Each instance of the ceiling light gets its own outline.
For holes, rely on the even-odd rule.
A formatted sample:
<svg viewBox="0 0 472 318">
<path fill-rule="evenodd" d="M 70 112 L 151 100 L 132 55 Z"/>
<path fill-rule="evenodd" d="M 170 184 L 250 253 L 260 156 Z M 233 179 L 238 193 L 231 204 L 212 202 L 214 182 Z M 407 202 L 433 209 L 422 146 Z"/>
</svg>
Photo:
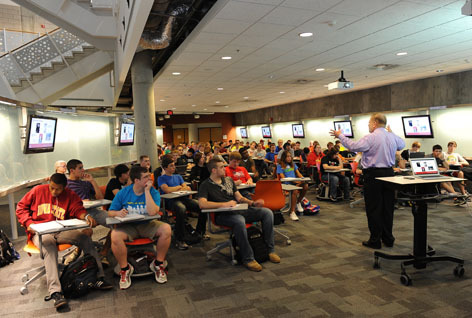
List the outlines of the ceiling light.
<svg viewBox="0 0 472 318">
<path fill-rule="evenodd" d="M 206 111 L 208 109 L 206 108 L 202 110 Z"/>
<path fill-rule="evenodd" d="M 224 106 L 224 108 L 229 108 L 229 106 Z"/>
<path fill-rule="evenodd" d="M 164 119 L 164 117 L 160 116 L 159 119 L 161 121 L 165 120 Z"/>
<path fill-rule="evenodd" d="M 230 60 L 233 58 L 230 56 L 224 56 L 220 58 L 223 60 Z"/>
<path fill-rule="evenodd" d="M 299 33 L 299 36 L 302 37 L 309 37 L 313 36 L 313 33 L 311 32 L 302 32 L 304 33 Z"/>
<path fill-rule="evenodd" d="M 283 91 L 278 92 L 281 94 L 285 94 L 285 92 Z"/>
<path fill-rule="evenodd" d="M 220 87 L 218 88 L 216 89 L 220 91 L 224 90 L 225 89 Z"/>
<path fill-rule="evenodd" d="M 164 118 L 169 119 L 170 117 L 170 115 L 166 114 L 164 117 Z"/>
<path fill-rule="evenodd" d="M 177 108 L 175 107 L 171 108 L 174 110 Z"/>
<path fill-rule="evenodd" d="M 317 68 L 315 71 L 319 72 L 324 71 L 326 70 L 323 68 Z"/>
<path fill-rule="evenodd" d="M 399 52 L 395 54 L 398 56 L 403 56 L 409 54 L 406 52 Z"/>
<path fill-rule="evenodd" d="M 219 101 L 215 101 L 216 104 L 219 104 L 221 102 Z"/>
<path fill-rule="evenodd" d="M 165 99 L 160 99 L 160 102 L 165 102 Z"/>
<path fill-rule="evenodd" d="M 194 107 L 198 106 L 195 104 L 190 105 L 193 107 Z"/>
<path fill-rule="evenodd" d="M 199 119 L 200 117 L 200 115 L 196 114 L 194 116 L 195 119 Z"/>
<path fill-rule="evenodd" d="M 182 74 L 179 72 L 172 72 L 172 75 L 177 75 L 175 76 L 180 75 Z"/>
<path fill-rule="evenodd" d="M 246 97 L 242 97 L 245 99 L 249 99 L 249 97 L 245 96 Z"/>
</svg>

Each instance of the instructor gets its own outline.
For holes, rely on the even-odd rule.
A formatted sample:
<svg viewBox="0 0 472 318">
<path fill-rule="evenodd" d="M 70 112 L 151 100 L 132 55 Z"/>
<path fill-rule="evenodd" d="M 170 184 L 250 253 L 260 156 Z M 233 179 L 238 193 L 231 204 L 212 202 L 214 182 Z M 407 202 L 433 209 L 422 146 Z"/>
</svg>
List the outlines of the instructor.
<svg viewBox="0 0 472 318">
<path fill-rule="evenodd" d="M 381 249 L 381 241 L 388 247 L 393 247 L 395 238 L 392 233 L 394 205 L 394 190 L 388 188 L 385 183 L 375 179 L 378 177 L 386 177 L 394 175 L 393 167 L 395 162 L 395 153 L 405 147 L 405 142 L 399 137 L 394 134 L 386 124 L 387 120 L 385 115 L 381 113 L 374 113 L 371 117 L 368 124 L 370 134 L 365 136 L 356 142 L 343 135 L 340 130 L 331 130 L 330 134 L 340 140 L 343 145 L 351 151 L 359 152 L 363 152 L 362 161 L 364 180 L 364 195 L 366 212 L 370 234 L 369 240 L 362 242 L 364 246 L 375 249 Z"/>
</svg>

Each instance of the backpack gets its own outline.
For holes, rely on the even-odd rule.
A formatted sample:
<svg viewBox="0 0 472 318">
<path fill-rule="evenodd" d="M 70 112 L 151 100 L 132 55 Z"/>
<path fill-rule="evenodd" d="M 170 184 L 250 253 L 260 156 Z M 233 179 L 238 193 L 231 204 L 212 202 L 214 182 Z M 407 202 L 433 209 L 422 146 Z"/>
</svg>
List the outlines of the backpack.
<svg viewBox="0 0 472 318">
<path fill-rule="evenodd" d="M 285 220 L 283 214 L 284 213 L 274 213 L 274 225 L 279 225 L 285 222 Z"/>
<path fill-rule="evenodd" d="M 256 226 L 252 226 L 247 229 L 247 235 L 249 243 L 253 251 L 255 260 L 259 263 L 262 263 L 269 260 L 269 249 L 263 238 L 263 234 Z M 232 237 L 232 243 L 234 248 L 236 252 L 235 254 L 235 258 L 241 265 L 242 261 L 242 258 L 240 250 L 235 239 L 234 234 Z"/>
<path fill-rule="evenodd" d="M 150 265 L 156 257 L 154 250 L 135 250 L 128 253 L 128 263 L 132 265 L 134 269 L 133 275 L 145 274 L 150 272 Z"/>
<path fill-rule="evenodd" d="M 0 267 L 3 267 L 12 263 L 16 260 L 20 259 L 20 256 L 7 236 L 4 232 L 4 231 L 0 229 Z"/>
<path fill-rule="evenodd" d="M 191 224 L 187 223 L 185 225 L 184 239 L 185 243 L 189 244 L 190 245 L 196 244 L 200 242 L 202 238 L 201 237 L 196 231 Z"/>
<path fill-rule="evenodd" d="M 303 213 L 306 216 L 312 216 L 318 214 L 320 210 L 320 208 L 318 205 L 314 205 L 310 203 L 310 202 L 307 198 L 303 198 L 303 199 L 301 202 L 301 204 L 304 210 Z"/>
<path fill-rule="evenodd" d="M 86 295 L 93 287 L 97 280 L 98 266 L 94 257 L 89 254 L 85 254 L 84 256 L 79 258 L 75 261 L 66 266 L 61 275 L 60 281 L 65 298 L 77 298 Z"/>
</svg>

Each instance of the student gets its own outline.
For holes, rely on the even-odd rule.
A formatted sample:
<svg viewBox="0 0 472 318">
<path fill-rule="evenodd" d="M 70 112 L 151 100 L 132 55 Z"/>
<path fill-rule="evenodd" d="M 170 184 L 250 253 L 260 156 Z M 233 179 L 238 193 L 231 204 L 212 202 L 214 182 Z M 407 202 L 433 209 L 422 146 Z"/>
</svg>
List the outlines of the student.
<svg viewBox="0 0 472 318">
<path fill-rule="evenodd" d="M 147 172 L 152 172 L 150 157 L 146 155 L 141 155 L 139 159 L 139 165 L 142 167 L 146 168 L 149 171 Z"/>
<path fill-rule="evenodd" d="M 256 152 L 256 142 L 252 141 L 250 144 L 250 146 L 247 150 L 247 151 L 249 155 L 249 157 L 253 157 L 255 152 Z"/>
<path fill-rule="evenodd" d="M 215 145 L 214 147 L 214 151 L 213 158 L 216 158 L 221 160 L 222 161 L 226 164 L 226 162 L 223 157 L 220 153 L 221 149 L 226 149 L 224 148 L 223 148 L 219 145 Z"/>
<path fill-rule="evenodd" d="M 266 162 L 264 160 L 267 154 L 267 152 L 263 149 L 263 145 L 264 144 L 261 143 L 257 144 L 257 148 L 253 155 L 254 161 L 255 159 L 256 168 L 261 179 L 264 173 L 270 174 L 271 173 Z"/>
<path fill-rule="evenodd" d="M 294 151 L 294 158 L 298 158 L 302 155 L 303 151 L 301 148 L 301 144 L 298 140 L 295 144 Z"/>
<path fill-rule="evenodd" d="M 35 245 L 39 247 L 39 236 L 31 230 L 31 224 L 41 223 L 56 220 L 56 219 L 63 220 L 74 218 L 85 220 L 92 227 L 96 226 L 96 222 L 94 218 L 87 213 L 83 206 L 82 201 L 76 193 L 66 188 L 67 183 L 67 179 L 65 175 L 60 173 L 55 173 L 50 178 L 49 184 L 36 186 L 23 197 L 17 205 L 16 214 L 19 222 L 26 230 L 28 238 L 32 240 Z M 103 268 L 98 255 L 91 238 L 79 230 L 70 230 L 42 236 L 43 262 L 45 267 L 48 290 L 50 299 L 54 300 L 54 306 L 57 308 L 67 305 L 67 301 L 62 294 L 61 284 L 59 278 L 57 256 L 57 244 L 71 244 L 76 245 L 87 253 L 93 256 L 97 262 L 98 268 L 98 279 L 94 286 L 95 288 L 104 290 L 114 288 L 109 283 L 104 280 L 104 275 Z"/>
<path fill-rule="evenodd" d="M 245 168 L 240 166 L 239 164 L 241 160 L 241 154 L 238 152 L 231 152 L 229 158 L 229 163 L 225 170 L 226 176 L 231 177 L 237 186 L 244 184 L 254 184 L 252 179 Z M 254 188 L 244 189 L 240 191 L 242 195 L 247 197 L 254 192 Z"/>
<path fill-rule="evenodd" d="M 292 155 L 288 151 L 284 151 L 277 165 L 277 174 L 279 179 L 292 177 L 290 178 L 302 178 L 303 176 L 299 171 L 297 165 L 293 161 Z M 290 219 L 294 221 L 298 221 L 299 219 L 295 211 L 296 207 L 298 212 L 303 212 L 303 206 L 302 208 L 301 203 L 308 189 L 308 185 L 304 182 L 296 182 L 295 185 L 304 188 L 300 191 L 296 190 L 291 192 L 291 204 Z"/>
<path fill-rule="evenodd" d="M 339 157 L 338 148 L 332 146 L 332 148 L 325 157 L 322 158 L 320 166 L 322 175 L 322 180 L 327 182 L 329 177 L 329 196 L 332 202 L 337 202 L 337 186 L 341 180 L 344 192 L 344 200 L 348 201 L 351 200 L 349 187 L 350 183 L 349 179 L 342 173 L 328 173 L 328 171 L 334 171 L 338 170 L 343 169 L 343 163 Z"/>
<path fill-rule="evenodd" d="M 269 165 L 271 164 L 275 164 L 275 160 L 276 152 L 275 153 L 276 147 L 274 143 L 271 143 L 270 145 L 270 149 L 266 154 L 265 158 L 265 162 Z"/>
<path fill-rule="evenodd" d="M 294 152 L 295 151 L 291 148 L 291 144 L 288 142 L 287 142 L 283 145 L 283 149 L 278 152 L 277 157 L 279 161 L 282 155 L 285 151 L 289 151 L 293 158 L 295 157 Z"/>
<path fill-rule="evenodd" d="M 419 151 L 421 147 L 421 143 L 417 141 L 416 141 L 412 143 L 411 148 L 412 149 L 405 149 L 405 150 L 401 152 L 401 156 L 405 161 L 409 161 L 410 157 L 410 153 L 414 153 L 419 152 Z"/>
<path fill-rule="evenodd" d="M 275 149 L 275 153 L 279 153 L 282 149 L 283 151 L 283 141 L 282 139 L 278 139 L 276 148 Z"/>
<path fill-rule="evenodd" d="M 248 241 L 246 227 L 246 223 L 261 221 L 264 240 L 269 249 L 269 260 L 274 263 L 280 263 L 280 258 L 274 251 L 273 214 L 271 210 L 263 207 L 264 203 L 262 199 L 254 201 L 246 198 L 241 195 L 237 189 L 235 182 L 230 178 L 225 176 L 225 168 L 222 162 L 217 159 L 212 159 L 208 164 L 209 171 L 211 172 L 210 178 L 204 181 L 199 189 L 199 205 L 201 209 L 212 209 L 224 207 L 232 207 L 239 203 L 247 203 L 249 207 L 248 210 L 215 213 L 215 223 L 221 225 L 231 227 L 237 244 L 240 248 L 243 263 L 246 268 L 252 271 L 261 271 L 262 267 L 254 258 L 254 253 Z"/>
<path fill-rule="evenodd" d="M 202 214 L 197 201 L 186 196 L 166 201 L 166 205 L 169 210 L 173 212 L 176 217 L 176 222 L 174 231 L 174 235 L 177 242 L 176 247 L 181 250 L 185 250 L 189 247 L 185 241 L 185 238 L 186 211 L 196 212 L 199 214 L 198 221 L 196 228 L 197 235 L 201 238 L 209 239 L 209 237 L 205 235 L 206 227 L 206 214 Z M 165 172 L 166 173 L 158 178 L 158 183 L 161 194 L 165 194 L 180 191 L 190 191 L 191 189 L 185 183 L 182 177 L 178 174 L 174 174 L 175 170 L 175 165 L 173 161 L 170 157 L 164 156 L 162 160 L 162 166 Z M 197 153 L 195 157 L 204 155 L 200 153 Z"/>
<path fill-rule="evenodd" d="M 444 151 L 444 155 L 446 162 L 450 165 L 454 165 L 469 166 L 469 165 L 468 161 L 463 158 L 460 154 L 455 152 L 457 147 L 457 143 L 455 141 L 451 141 L 447 144 L 448 149 L 445 153 Z"/>
<path fill-rule="evenodd" d="M 194 158 L 197 163 L 194 167 L 192 167 L 190 174 L 189 181 L 193 181 L 202 182 L 207 179 L 210 175 L 206 165 L 205 155 L 201 153 L 197 153 Z"/>
<path fill-rule="evenodd" d="M 130 184 L 129 175 L 129 169 L 126 165 L 122 164 L 118 164 L 114 169 L 114 172 L 115 178 L 110 179 L 106 187 L 105 195 L 104 198 L 108 200 L 113 200 L 118 191 Z"/>
<path fill-rule="evenodd" d="M 239 152 L 241 156 L 241 159 L 239 163 L 239 166 L 244 167 L 247 171 L 252 173 L 254 174 L 252 179 L 256 182 L 258 181 L 259 177 L 259 173 L 256 169 L 255 163 L 253 159 L 251 157 L 248 151 L 249 149 L 240 148 Z"/>
<path fill-rule="evenodd" d="M 324 155 L 328 155 L 327 154 L 334 146 L 335 145 L 331 142 L 328 142 L 327 145 L 327 149 L 323 151 Z"/>
<path fill-rule="evenodd" d="M 120 224 L 113 230 L 111 236 L 113 253 L 121 269 L 120 274 L 120 280 L 119 284 L 121 289 L 128 289 L 131 285 L 131 276 L 134 270 L 132 266 L 127 262 L 127 250 L 125 241 L 141 238 L 157 239 L 156 249 L 157 253 L 156 259 L 151 263 L 150 268 L 155 274 L 155 278 L 156 282 L 161 284 L 167 282 L 166 265 L 166 256 L 171 240 L 171 230 L 170 225 L 156 220 L 149 221 Z M 125 216 L 132 211 L 140 211 L 138 213 L 153 216 L 159 213 L 160 197 L 158 191 L 153 188 L 148 169 L 138 166 L 133 166 L 130 171 L 130 177 L 132 184 L 119 191 L 115 197 L 110 207 L 110 212 L 113 212 L 121 216 Z"/>
<path fill-rule="evenodd" d="M 67 172 L 67 165 L 65 161 L 63 160 L 59 160 L 57 161 L 56 161 L 54 166 L 55 172 L 55 173 L 59 173 L 64 174 Z"/>
</svg>

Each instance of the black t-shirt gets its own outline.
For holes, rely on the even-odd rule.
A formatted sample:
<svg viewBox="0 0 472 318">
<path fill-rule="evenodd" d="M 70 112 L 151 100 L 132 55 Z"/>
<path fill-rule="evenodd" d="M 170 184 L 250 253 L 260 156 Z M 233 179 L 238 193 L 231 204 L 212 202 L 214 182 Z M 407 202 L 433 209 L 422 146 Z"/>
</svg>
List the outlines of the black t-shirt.
<svg viewBox="0 0 472 318">
<path fill-rule="evenodd" d="M 188 161 L 186 158 L 185 154 L 184 156 L 182 156 L 178 158 L 177 159 L 175 165 L 178 166 L 187 165 Z"/>
<path fill-rule="evenodd" d="M 439 158 L 435 158 L 436 160 L 436 161 L 438 168 L 445 168 L 444 161 L 445 163 L 445 161 Z"/>
<path fill-rule="evenodd" d="M 193 167 L 192 168 L 190 174 L 190 181 L 197 180 L 201 182 L 209 178 L 210 176 L 210 174 L 206 165 L 205 163 L 203 167 L 201 167 L 197 165 Z"/>
<path fill-rule="evenodd" d="M 239 166 L 243 167 L 249 172 L 253 172 L 252 168 L 255 167 L 255 163 L 253 159 L 252 158 L 248 158 L 248 159 L 240 161 Z"/>
<path fill-rule="evenodd" d="M 302 149 L 298 149 L 294 151 L 295 158 L 296 157 L 300 157 L 302 155 L 303 151 Z"/>
<path fill-rule="evenodd" d="M 238 191 L 236 186 L 233 180 L 229 177 L 222 177 L 222 184 L 217 184 L 210 178 L 206 179 L 199 187 L 199 198 L 205 198 L 209 201 L 214 202 L 227 202 L 235 199 L 234 192 Z"/>
<path fill-rule="evenodd" d="M 401 152 L 401 156 L 403 159 L 408 161 L 410 156 L 409 151 L 409 149 L 407 149 Z"/>
<path fill-rule="evenodd" d="M 334 159 L 329 158 L 329 156 L 324 156 L 321 160 L 320 167 L 322 174 L 325 173 L 325 169 L 323 167 L 324 164 L 326 164 L 329 166 L 339 166 L 339 158 L 337 157 Z"/>
<path fill-rule="evenodd" d="M 106 187 L 104 198 L 108 200 L 113 200 L 115 196 L 112 191 L 116 189 L 120 190 L 127 185 L 125 184 L 121 184 L 117 177 L 110 179 Z"/>
</svg>

